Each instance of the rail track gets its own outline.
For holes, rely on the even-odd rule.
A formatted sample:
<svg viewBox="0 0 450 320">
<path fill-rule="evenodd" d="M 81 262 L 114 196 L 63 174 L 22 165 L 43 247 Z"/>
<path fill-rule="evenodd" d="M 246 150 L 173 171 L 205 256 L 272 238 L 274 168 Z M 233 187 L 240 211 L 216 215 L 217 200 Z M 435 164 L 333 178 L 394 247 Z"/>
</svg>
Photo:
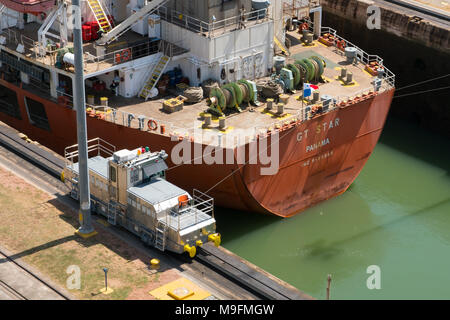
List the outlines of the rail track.
<svg viewBox="0 0 450 320">
<path fill-rule="evenodd" d="M 54 286 L 43 279 L 14 259 L 13 259 L 6 253 L 0 250 L 0 257 L 15 265 L 17 267 L 29 275 L 43 284 L 48 288 L 55 293 L 64 300 L 70 300 L 70 298 L 56 288 Z M 4 281 L 0 279 L 0 287 L 4 293 L 10 297 L 14 300 L 30 300 L 20 292 Z"/>
<path fill-rule="evenodd" d="M 29 300 L 24 296 L 19 292 L 5 282 L 0 279 L 0 290 L 7 296 L 12 300 Z"/>
<path fill-rule="evenodd" d="M 263 299 L 274 300 L 309 299 L 307 295 L 303 296 L 296 291 L 288 289 L 277 282 L 269 278 L 241 261 L 236 257 L 231 257 L 222 251 L 206 243 L 198 252 L 194 260 L 207 268 L 207 269 L 220 274 L 240 287 L 244 288 L 254 296 Z M 18 137 L 14 130 L 0 126 L 0 146 L 3 146 L 21 158 L 40 168 L 47 174 L 59 180 L 63 168 L 64 162 L 56 157 L 34 145 L 26 142 Z M 170 254 L 175 260 L 186 262 L 188 258 L 178 255 Z"/>
</svg>

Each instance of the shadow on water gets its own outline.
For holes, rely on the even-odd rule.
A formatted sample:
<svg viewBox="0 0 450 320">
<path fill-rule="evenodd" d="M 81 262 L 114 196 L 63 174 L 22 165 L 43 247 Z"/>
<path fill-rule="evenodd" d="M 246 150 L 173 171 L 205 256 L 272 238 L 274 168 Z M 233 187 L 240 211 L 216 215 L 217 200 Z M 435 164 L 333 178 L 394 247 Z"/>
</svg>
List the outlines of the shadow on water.
<svg viewBox="0 0 450 320">
<path fill-rule="evenodd" d="M 282 218 L 274 216 L 265 215 L 253 212 L 233 210 L 227 208 L 215 207 L 215 218 L 217 222 L 218 231 L 224 235 L 223 240 L 226 244 L 227 238 L 235 240 L 240 237 L 251 232 L 261 229 L 275 223 L 279 222 Z"/>
<path fill-rule="evenodd" d="M 417 124 L 406 121 L 393 116 L 389 116 L 380 137 L 379 143 L 386 145 L 409 155 L 414 158 L 418 159 L 443 169 L 447 171 L 447 175 L 449 175 L 450 167 L 450 139 L 446 138 L 441 135 L 422 128 Z"/>
</svg>

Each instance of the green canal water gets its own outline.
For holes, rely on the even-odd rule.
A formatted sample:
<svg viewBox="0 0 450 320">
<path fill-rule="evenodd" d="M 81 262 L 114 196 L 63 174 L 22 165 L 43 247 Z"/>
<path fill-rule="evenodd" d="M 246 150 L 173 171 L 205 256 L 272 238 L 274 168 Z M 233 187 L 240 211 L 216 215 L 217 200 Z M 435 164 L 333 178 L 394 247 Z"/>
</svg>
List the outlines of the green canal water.
<svg viewBox="0 0 450 320">
<path fill-rule="evenodd" d="M 326 293 L 326 279 L 328 274 L 332 274 L 331 299 L 450 299 L 450 140 L 419 128 L 413 124 L 389 118 L 378 144 L 360 175 L 346 193 L 315 206 L 292 218 L 281 219 L 249 213 L 220 209 L 216 210 L 217 225 L 223 236 L 223 246 L 316 298 L 324 300 Z M 370 275 L 366 269 L 373 264 L 380 267 L 381 289 L 368 289 L 366 282 Z"/>
</svg>

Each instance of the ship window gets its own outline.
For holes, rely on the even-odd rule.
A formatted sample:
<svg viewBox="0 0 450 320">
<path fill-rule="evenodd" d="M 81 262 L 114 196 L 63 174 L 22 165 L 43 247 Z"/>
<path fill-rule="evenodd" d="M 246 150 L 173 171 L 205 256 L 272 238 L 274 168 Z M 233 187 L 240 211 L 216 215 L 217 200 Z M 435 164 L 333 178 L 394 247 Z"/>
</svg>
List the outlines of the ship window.
<svg viewBox="0 0 450 320">
<path fill-rule="evenodd" d="M 10 116 L 14 117 L 18 119 L 21 119 L 21 115 L 18 103 L 17 95 L 16 92 L 8 88 L 1 85 L 0 86 L 0 111 Z"/>
<path fill-rule="evenodd" d="M 31 124 L 39 128 L 50 131 L 50 127 L 45 109 L 44 105 L 41 103 L 28 97 L 25 98 L 26 108 L 28 113 L 29 119 Z"/>
<path fill-rule="evenodd" d="M 112 166 L 110 166 L 109 174 L 109 178 L 112 182 L 116 182 L 116 168 Z"/>
</svg>

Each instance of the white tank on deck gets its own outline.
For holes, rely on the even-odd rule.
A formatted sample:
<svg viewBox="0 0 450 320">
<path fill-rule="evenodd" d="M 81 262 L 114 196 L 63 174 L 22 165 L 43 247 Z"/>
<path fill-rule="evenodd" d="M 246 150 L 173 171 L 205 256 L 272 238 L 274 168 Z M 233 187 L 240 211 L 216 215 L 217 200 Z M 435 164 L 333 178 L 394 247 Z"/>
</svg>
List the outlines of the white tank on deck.
<svg viewBox="0 0 450 320">
<path fill-rule="evenodd" d="M 159 15 L 153 14 L 148 17 L 148 37 L 151 38 L 161 38 L 161 20 Z"/>
<path fill-rule="evenodd" d="M 67 53 L 63 56 L 63 61 L 68 64 L 73 65 L 75 65 L 74 60 L 74 54 L 69 52 Z"/>
</svg>

